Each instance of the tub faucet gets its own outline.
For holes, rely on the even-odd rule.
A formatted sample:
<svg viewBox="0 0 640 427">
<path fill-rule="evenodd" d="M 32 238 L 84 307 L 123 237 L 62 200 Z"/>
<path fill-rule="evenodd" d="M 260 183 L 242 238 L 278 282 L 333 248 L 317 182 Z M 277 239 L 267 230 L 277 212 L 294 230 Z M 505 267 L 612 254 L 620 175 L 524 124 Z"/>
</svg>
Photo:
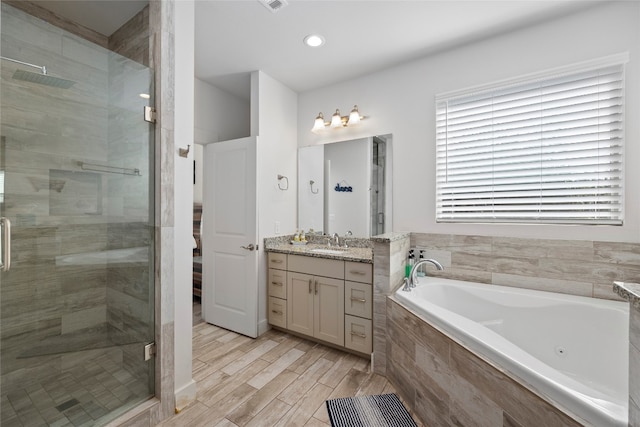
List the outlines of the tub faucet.
<svg viewBox="0 0 640 427">
<path fill-rule="evenodd" d="M 409 275 L 408 284 L 407 284 L 410 289 L 416 286 L 417 276 L 416 274 L 418 269 L 422 264 L 429 263 L 433 264 L 438 270 L 444 270 L 444 268 L 439 262 L 434 259 L 422 259 L 413 266 Z"/>
</svg>

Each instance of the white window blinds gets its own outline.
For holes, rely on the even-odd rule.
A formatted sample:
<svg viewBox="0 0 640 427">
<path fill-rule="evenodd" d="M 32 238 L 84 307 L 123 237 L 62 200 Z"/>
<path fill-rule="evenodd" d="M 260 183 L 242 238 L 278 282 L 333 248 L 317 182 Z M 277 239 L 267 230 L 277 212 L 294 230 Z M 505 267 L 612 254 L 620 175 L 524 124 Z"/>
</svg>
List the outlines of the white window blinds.
<svg viewBox="0 0 640 427">
<path fill-rule="evenodd" d="M 623 224 L 623 119 L 624 65 L 618 64 L 536 80 L 453 97 L 436 99 L 437 175 L 436 219 L 440 222 L 514 222 L 600 224 Z"/>
</svg>

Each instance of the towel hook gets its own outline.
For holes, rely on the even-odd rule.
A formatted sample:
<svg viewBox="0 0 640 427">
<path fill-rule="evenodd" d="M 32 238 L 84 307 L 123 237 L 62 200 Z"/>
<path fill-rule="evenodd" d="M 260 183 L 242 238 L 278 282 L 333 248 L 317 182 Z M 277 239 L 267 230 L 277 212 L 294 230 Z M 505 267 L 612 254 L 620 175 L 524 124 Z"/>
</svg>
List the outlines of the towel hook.
<svg viewBox="0 0 640 427">
<path fill-rule="evenodd" d="M 289 186 L 289 182 L 287 177 L 282 175 L 277 175 L 278 183 L 278 188 L 283 191 L 284 191 L 288 190 Z M 286 187 L 284 188 L 283 189 L 280 185 L 280 181 L 283 179 L 287 180 L 286 181 Z"/>
<path fill-rule="evenodd" d="M 311 193 L 314 194 L 318 194 L 319 190 L 320 189 L 316 189 L 316 191 L 313 191 L 313 186 L 315 182 L 316 181 L 310 180 Z"/>
<path fill-rule="evenodd" d="M 179 148 L 179 155 L 186 158 L 188 156 L 190 149 L 190 145 L 187 145 L 187 148 Z"/>
</svg>

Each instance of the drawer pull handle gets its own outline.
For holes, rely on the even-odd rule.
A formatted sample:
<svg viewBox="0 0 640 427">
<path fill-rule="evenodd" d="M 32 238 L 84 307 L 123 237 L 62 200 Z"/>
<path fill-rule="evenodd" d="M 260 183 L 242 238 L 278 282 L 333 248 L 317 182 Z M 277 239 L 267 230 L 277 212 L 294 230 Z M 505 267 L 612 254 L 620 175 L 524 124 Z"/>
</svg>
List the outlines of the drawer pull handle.
<svg viewBox="0 0 640 427">
<path fill-rule="evenodd" d="M 351 330 L 351 335 L 354 336 L 354 335 L 364 339 L 366 339 L 366 334 L 359 333 L 352 331 Z"/>
<path fill-rule="evenodd" d="M 362 271 L 352 270 L 350 272 L 351 274 L 360 275 L 366 275 L 366 273 Z"/>
<path fill-rule="evenodd" d="M 271 260 L 271 263 L 282 264 L 283 262 L 283 260 L 275 259 L 276 260 Z"/>
<path fill-rule="evenodd" d="M 309 293 L 312 293 L 312 279 L 309 279 Z"/>
<path fill-rule="evenodd" d="M 279 282 L 272 281 L 272 283 L 271 281 L 272 285 L 281 286 L 283 286 L 283 284 Z"/>
<path fill-rule="evenodd" d="M 272 310 L 272 313 L 280 315 L 283 315 L 283 312 L 281 311 L 276 310 Z"/>
<path fill-rule="evenodd" d="M 368 300 L 365 299 L 357 298 L 355 297 L 351 297 L 350 300 L 353 301 L 364 303 Z"/>
<path fill-rule="evenodd" d="M 316 279 L 315 281 L 315 293 L 317 296 L 318 292 L 318 283 Z"/>
</svg>

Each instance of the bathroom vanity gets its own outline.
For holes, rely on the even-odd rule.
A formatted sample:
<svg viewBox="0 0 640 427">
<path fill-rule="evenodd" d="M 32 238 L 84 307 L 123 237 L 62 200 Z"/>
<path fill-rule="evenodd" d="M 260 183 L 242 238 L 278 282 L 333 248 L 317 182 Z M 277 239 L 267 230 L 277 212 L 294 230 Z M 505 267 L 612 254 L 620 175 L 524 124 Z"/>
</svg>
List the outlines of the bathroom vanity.
<svg viewBox="0 0 640 427">
<path fill-rule="evenodd" d="M 326 249 L 317 245 L 297 246 L 282 244 L 265 248 L 268 253 L 268 321 L 272 326 L 314 339 L 325 343 L 329 343 L 369 357 L 372 351 L 372 287 L 373 277 L 372 252 L 370 248 Z"/>
</svg>

